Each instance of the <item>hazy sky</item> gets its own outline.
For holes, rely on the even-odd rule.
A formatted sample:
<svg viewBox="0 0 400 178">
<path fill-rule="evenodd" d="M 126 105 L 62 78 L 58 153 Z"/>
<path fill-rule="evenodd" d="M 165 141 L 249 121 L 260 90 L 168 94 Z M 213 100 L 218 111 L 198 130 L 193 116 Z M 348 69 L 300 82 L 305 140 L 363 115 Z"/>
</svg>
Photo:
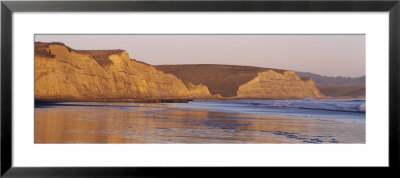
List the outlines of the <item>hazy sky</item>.
<svg viewBox="0 0 400 178">
<path fill-rule="evenodd" d="M 330 76 L 336 76 L 357 77 L 365 75 L 365 35 L 35 35 L 35 41 L 50 42 L 61 42 L 74 49 L 123 49 L 127 51 L 132 58 L 154 65 L 167 64 L 224 64 L 254 66 L 283 69 L 288 69 L 297 71 L 308 72 Z"/>
</svg>

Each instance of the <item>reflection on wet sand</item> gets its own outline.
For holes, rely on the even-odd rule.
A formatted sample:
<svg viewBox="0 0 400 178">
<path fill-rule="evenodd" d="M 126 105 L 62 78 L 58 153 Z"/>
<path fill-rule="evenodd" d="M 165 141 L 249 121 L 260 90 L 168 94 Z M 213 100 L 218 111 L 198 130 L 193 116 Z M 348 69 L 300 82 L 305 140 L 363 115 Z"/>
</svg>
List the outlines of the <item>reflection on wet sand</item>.
<svg viewBox="0 0 400 178">
<path fill-rule="evenodd" d="M 265 115 L 212 112 L 203 109 L 176 108 L 161 104 L 104 103 L 79 103 L 79 107 L 74 103 L 63 103 L 56 106 L 39 106 L 35 108 L 35 143 L 365 143 L 365 124 L 345 123 L 318 119 L 276 116 Z"/>
</svg>

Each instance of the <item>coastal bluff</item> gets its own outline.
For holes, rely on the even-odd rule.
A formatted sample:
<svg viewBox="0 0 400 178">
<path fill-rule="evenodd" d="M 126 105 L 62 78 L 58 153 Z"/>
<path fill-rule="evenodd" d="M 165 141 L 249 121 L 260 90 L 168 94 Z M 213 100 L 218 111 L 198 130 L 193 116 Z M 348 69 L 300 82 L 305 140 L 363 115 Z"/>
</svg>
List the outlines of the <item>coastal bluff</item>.
<svg viewBox="0 0 400 178">
<path fill-rule="evenodd" d="M 273 70 L 266 70 L 268 71 L 258 73 L 256 77 L 250 81 L 246 83 L 239 86 L 236 97 L 241 98 L 269 98 L 273 99 L 290 98 L 301 98 L 310 97 L 319 98 L 323 98 L 323 96 L 320 92 L 311 78 L 302 78 L 296 75 L 294 71 L 290 71 L 290 70 L 279 73 Z"/>
<path fill-rule="evenodd" d="M 157 65 L 154 67 L 167 73 L 173 74 L 182 79 L 197 84 L 201 83 L 207 86 L 212 95 L 220 95 L 224 98 L 235 99 L 247 98 L 278 99 L 288 99 L 312 97 L 313 98 L 324 98 L 324 94 L 323 96 L 312 79 L 308 77 L 300 77 L 292 70 L 275 69 L 247 66 L 224 65 L 216 64 L 186 64 L 184 65 Z"/>
<path fill-rule="evenodd" d="M 194 99 L 240 99 L 245 98 L 268 99 L 287 99 L 313 97 L 314 98 L 324 98 L 311 78 L 300 77 L 294 72 L 290 70 L 274 69 L 244 66 L 216 65 L 212 64 L 190 65 L 175 65 L 153 66 L 131 58 L 125 50 L 76 50 L 58 42 L 35 42 L 35 100 L 40 101 L 122 101 L 145 102 L 184 102 Z"/>
<path fill-rule="evenodd" d="M 201 84 L 194 84 L 189 81 L 184 81 L 171 74 L 167 74 L 157 69 L 150 65 L 133 59 L 123 50 L 75 50 L 68 47 L 62 43 L 53 42 L 51 43 L 35 42 L 35 100 L 65 101 L 117 101 L 121 100 L 140 101 L 159 99 L 185 99 L 208 98 L 212 97 L 207 87 Z"/>
</svg>

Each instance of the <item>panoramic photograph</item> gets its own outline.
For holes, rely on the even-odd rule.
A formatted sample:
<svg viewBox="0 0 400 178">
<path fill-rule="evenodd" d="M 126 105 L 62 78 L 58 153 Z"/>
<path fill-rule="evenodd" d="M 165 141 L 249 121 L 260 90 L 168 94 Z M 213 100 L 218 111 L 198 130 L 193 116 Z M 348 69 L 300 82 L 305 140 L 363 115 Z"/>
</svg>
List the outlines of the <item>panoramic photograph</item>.
<svg viewBox="0 0 400 178">
<path fill-rule="evenodd" d="M 34 144 L 117 144 L 121 143 L 132 144 L 293 144 L 366 144 L 366 106 L 365 35 L 327 34 L 312 35 L 290 34 L 285 35 L 259 34 L 108 34 L 80 34 L 36 34 L 34 41 L 34 95 L 35 99 L 34 130 Z"/>
</svg>

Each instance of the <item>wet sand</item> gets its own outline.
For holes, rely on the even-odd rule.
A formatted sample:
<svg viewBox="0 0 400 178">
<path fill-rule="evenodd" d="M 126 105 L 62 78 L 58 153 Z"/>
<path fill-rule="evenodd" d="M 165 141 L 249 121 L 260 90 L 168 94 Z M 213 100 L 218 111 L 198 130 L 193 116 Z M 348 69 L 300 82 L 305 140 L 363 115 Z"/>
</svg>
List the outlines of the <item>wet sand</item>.
<svg viewBox="0 0 400 178">
<path fill-rule="evenodd" d="M 332 143 L 365 143 L 365 124 L 349 123 L 318 119 L 293 117 L 289 117 L 255 114 L 242 114 L 218 112 L 211 112 L 205 109 L 197 109 L 172 107 L 166 104 L 109 103 L 103 102 L 85 102 L 71 103 L 60 103 L 55 106 L 48 105 L 35 107 L 35 143 L 207 143 Z"/>
</svg>

